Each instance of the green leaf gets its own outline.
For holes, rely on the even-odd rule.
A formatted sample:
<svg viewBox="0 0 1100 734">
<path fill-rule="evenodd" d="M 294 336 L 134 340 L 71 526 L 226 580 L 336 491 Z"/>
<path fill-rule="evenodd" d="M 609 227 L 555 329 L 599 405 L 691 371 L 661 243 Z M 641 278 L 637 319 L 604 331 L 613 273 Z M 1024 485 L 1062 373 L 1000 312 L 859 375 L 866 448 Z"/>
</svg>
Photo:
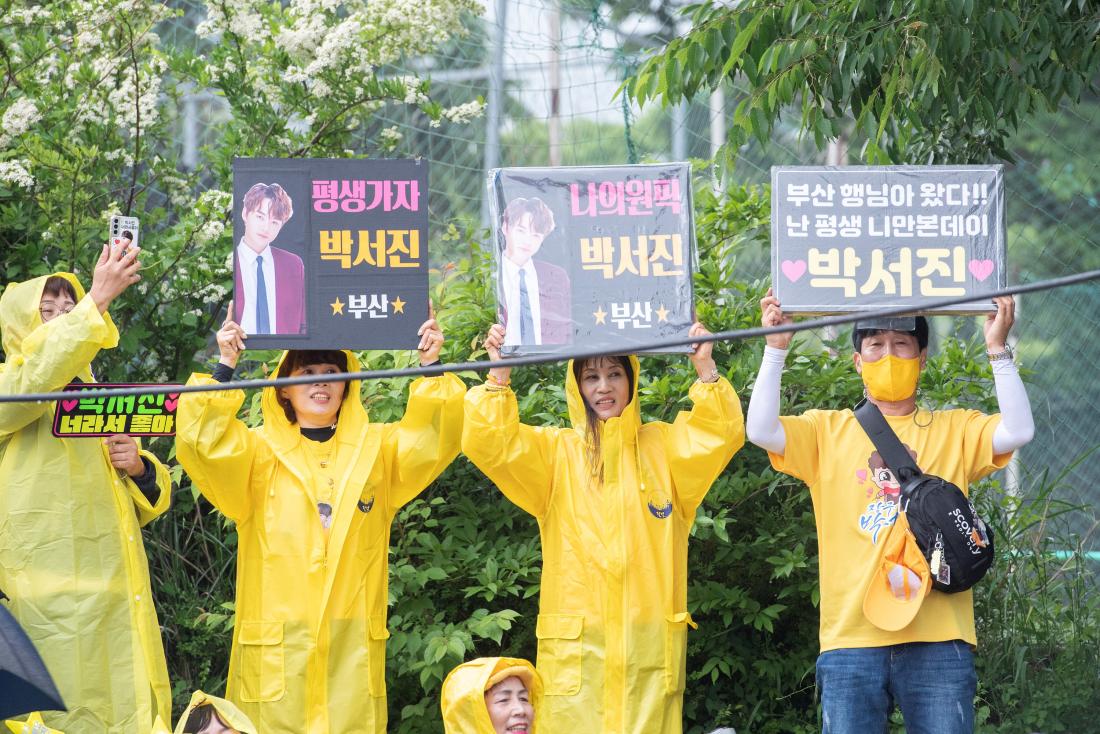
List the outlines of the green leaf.
<svg viewBox="0 0 1100 734">
<path fill-rule="evenodd" d="M 753 16 L 748 25 L 739 31 L 732 45 L 726 61 L 722 68 L 720 76 L 724 78 L 728 76 L 739 62 L 742 56 L 751 41 L 764 17 L 763 13 L 758 12 Z"/>
</svg>

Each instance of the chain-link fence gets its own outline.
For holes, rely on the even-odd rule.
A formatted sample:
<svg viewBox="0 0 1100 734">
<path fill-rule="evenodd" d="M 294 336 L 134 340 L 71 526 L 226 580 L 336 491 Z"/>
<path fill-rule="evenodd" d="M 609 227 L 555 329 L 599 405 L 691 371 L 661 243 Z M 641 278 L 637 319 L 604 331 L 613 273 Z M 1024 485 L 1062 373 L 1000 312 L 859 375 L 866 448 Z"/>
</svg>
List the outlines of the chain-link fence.
<svg viewBox="0 0 1100 734">
<path fill-rule="evenodd" d="M 487 0 L 483 17 L 468 19 L 466 36 L 447 43 L 429 58 L 412 59 L 394 74 L 410 71 L 433 78 L 433 96 L 451 104 L 481 97 L 487 101 L 486 113 L 472 124 L 431 126 L 413 109 L 384 108 L 361 134 L 360 151 L 370 154 L 379 131 L 394 127 L 403 137 L 397 154 L 424 157 L 431 163 L 431 213 L 434 226 L 461 220 L 484 224 L 484 171 L 492 166 L 601 164 L 710 157 L 725 138 L 725 124 L 743 91 L 734 86 L 678 106 L 638 110 L 616 95 L 617 88 L 661 37 L 675 32 L 679 19 L 650 12 L 646 3 L 634 14 L 603 5 L 541 3 L 534 0 Z M 1073 514 L 1072 529 L 1100 559 L 1100 541 L 1093 501 L 1100 496 L 1100 451 L 1087 455 L 1100 444 L 1100 424 L 1092 404 L 1099 394 L 1093 378 L 1100 360 L 1100 286 L 1094 283 L 1024 297 L 1018 307 L 1017 345 L 1036 418 L 1037 438 L 1020 453 L 1009 488 L 1024 493 L 1035 491 L 1038 480 L 1059 481 L 1059 497 L 1084 506 Z M 1010 149 L 1018 159 L 1006 171 L 1009 283 L 1026 282 L 1100 267 L 1100 138 L 1093 133 L 1100 121 L 1100 100 L 1094 98 L 1024 122 Z M 752 142 L 739 151 L 737 167 L 727 178 L 727 184 L 766 184 L 771 164 L 858 163 L 858 151 L 847 151 L 842 141 L 823 153 L 781 124 L 766 148 Z M 218 134 L 218 122 L 229 114 L 225 101 L 198 89 L 186 98 L 180 137 L 185 162 L 198 166 L 204 141 Z M 201 3 L 180 0 L 184 15 L 160 33 L 166 43 L 198 43 L 191 31 L 204 13 Z M 737 260 L 746 280 L 767 276 L 767 259 L 757 256 Z M 658 9 L 667 15 L 674 6 L 665 3 Z"/>
</svg>

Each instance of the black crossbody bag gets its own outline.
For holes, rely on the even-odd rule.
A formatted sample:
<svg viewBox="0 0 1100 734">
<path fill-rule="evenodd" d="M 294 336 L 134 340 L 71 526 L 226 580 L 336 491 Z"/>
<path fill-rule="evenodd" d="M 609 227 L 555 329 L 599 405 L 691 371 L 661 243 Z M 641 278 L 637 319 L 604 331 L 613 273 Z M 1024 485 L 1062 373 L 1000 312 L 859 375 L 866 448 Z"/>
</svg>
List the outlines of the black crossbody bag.
<svg viewBox="0 0 1100 734">
<path fill-rule="evenodd" d="M 929 563 L 934 588 L 942 592 L 953 593 L 967 590 L 980 580 L 992 565 L 994 557 L 994 538 L 992 530 L 979 517 L 973 505 L 957 486 L 939 477 L 924 473 L 915 463 L 876 405 L 865 399 L 854 408 L 854 415 L 900 484 L 899 511 L 904 512 L 922 553 Z"/>
</svg>

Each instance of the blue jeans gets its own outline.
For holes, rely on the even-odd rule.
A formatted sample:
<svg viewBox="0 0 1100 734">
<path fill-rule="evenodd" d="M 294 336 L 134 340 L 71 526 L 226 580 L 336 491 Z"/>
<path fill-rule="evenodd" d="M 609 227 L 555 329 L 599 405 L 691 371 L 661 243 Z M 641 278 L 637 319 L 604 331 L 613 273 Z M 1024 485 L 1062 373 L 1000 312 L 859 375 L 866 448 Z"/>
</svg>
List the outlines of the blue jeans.
<svg viewBox="0 0 1100 734">
<path fill-rule="evenodd" d="M 923 642 L 871 648 L 836 649 L 821 653 L 817 661 L 817 686 L 821 696 L 823 734 L 884 734 L 887 730 L 888 718 L 896 702 L 902 712 L 907 734 L 972 734 L 974 727 L 974 700 L 976 689 L 976 676 L 972 650 L 966 642 L 956 640 L 944 642 Z"/>
</svg>

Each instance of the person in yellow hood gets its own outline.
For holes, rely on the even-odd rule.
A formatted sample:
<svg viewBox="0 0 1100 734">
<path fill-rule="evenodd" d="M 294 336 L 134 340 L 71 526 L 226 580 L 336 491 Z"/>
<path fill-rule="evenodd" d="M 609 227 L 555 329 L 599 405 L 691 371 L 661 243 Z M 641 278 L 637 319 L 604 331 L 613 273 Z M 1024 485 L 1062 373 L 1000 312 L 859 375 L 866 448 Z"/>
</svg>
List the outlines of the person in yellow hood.
<svg viewBox="0 0 1100 734">
<path fill-rule="evenodd" d="M 192 695 L 189 704 L 182 714 L 173 734 L 258 734 L 258 730 L 248 717 L 233 703 L 224 699 L 206 694 L 201 691 L 195 691 Z"/>
<path fill-rule="evenodd" d="M 540 706 L 542 694 L 542 681 L 534 668 L 527 660 L 505 657 L 478 658 L 461 664 L 449 673 L 443 684 L 441 698 L 441 705 L 445 734 L 535 734 L 535 718 Z"/>
<path fill-rule="evenodd" d="M 391 522 L 399 508 L 419 494 L 458 455 L 465 384 L 452 374 L 414 380 L 404 417 L 398 423 L 372 424 L 359 398 L 359 382 L 332 382 L 325 375 L 360 368 L 351 351 L 293 351 L 283 353 L 278 375 L 318 375 L 317 383 L 264 389 L 261 401 L 264 423 L 251 431 L 236 417 L 245 397 L 241 390 L 182 394 L 178 410 L 177 456 L 194 483 L 216 508 L 237 524 L 238 538 L 236 615 L 226 694 L 264 733 L 372 734 L 385 732 L 387 712 L 385 677 L 388 551 Z M 222 361 L 213 375 L 193 374 L 189 385 L 230 380 L 246 337 L 237 324 L 228 320 L 217 334 Z M 420 363 L 435 364 L 444 339 L 433 318 L 420 327 Z"/>
<path fill-rule="evenodd" d="M 11 598 L 10 608 L 38 649 L 70 711 L 42 714 L 49 729 L 90 734 L 150 734 L 156 716 L 169 716 L 171 699 L 160 629 L 152 599 L 141 527 L 169 509 L 171 482 L 166 468 L 128 436 L 97 438 L 59 438 L 52 435 L 54 403 L 0 403 L 0 586 Z M 100 350 L 116 347 L 119 335 L 107 311 L 112 301 L 139 278 L 138 248 L 105 248 L 94 270 L 92 287 L 88 295 L 72 273 L 59 273 L 9 285 L 0 298 L 0 329 L 6 361 L 0 367 L 0 394 L 8 395 L 59 390 L 72 381 L 94 382 L 89 364 Z"/>
<path fill-rule="evenodd" d="M 673 423 L 640 421 L 637 357 L 612 357 L 568 363 L 566 393 L 572 428 L 533 427 L 519 423 L 517 399 L 508 387 L 509 367 L 495 367 L 486 383 L 468 392 L 462 449 L 510 500 L 539 520 L 543 557 L 536 663 L 545 686 L 538 724 L 548 732 L 600 732 L 604 734 L 678 734 L 681 730 L 688 625 L 695 626 L 686 607 L 688 536 L 698 507 L 709 488 L 744 441 L 743 417 L 737 394 L 716 369 L 710 343 L 700 343 L 690 357 L 700 379 L 689 390 L 694 409 L 680 413 Z M 499 360 L 505 330 L 494 324 L 485 342 L 491 360 Z M 692 337 L 708 333 L 698 322 L 689 332 Z"/>
</svg>

